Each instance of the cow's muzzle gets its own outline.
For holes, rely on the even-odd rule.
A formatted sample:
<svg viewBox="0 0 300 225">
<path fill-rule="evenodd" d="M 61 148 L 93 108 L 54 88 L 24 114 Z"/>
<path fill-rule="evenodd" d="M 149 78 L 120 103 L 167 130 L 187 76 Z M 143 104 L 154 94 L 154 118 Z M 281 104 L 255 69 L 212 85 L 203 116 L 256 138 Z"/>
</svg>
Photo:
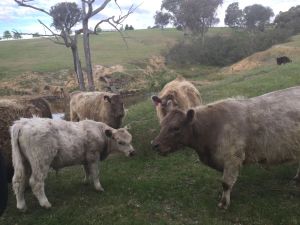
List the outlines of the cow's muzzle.
<svg viewBox="0 0 300 225">
<path fill-rule="evenodd" d="M 135 151 L 131 151 L 129 154 L 129 157 L 135 156 L 136 154 L 136 152 Z"/>
<path fill-rule="evenodd" d="M 153 140 L 151 142 L 152 149 L 158 151 L 159 149 L 159 144 L 157 143 Z"/>
</svg>

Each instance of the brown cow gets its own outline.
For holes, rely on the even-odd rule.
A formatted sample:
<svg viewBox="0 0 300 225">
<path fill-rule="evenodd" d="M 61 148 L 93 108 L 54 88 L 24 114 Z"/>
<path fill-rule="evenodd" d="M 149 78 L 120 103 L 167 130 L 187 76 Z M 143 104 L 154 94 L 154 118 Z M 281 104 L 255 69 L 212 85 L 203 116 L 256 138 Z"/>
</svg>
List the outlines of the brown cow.
<svg viewBox="0 0 300 225">
<path fill-rule="evenodd" d="M 241 165 L 258 163 L 268 165 L 277 164 L 289 161 L 300 161 L 300 87 L 296 87 L 274 92 L 250 99 L 230 99 L 191 109 L 186 112 L 178 109 L 172 110 L 162 121 L 160 134 L 156 137 L 152 143 L 153 147 L 157 148 L 162 155 L 174 151 L 182 146 L 188 146 L 196 150 L 201 161 L 205 164 L 215 169 L 223 172 L 223 192 L 221 200 L 218 206 L 226 209 L 230 203 L 230 193 L 237 179 Z M 299 180 L 299 168 L 295 177 Z"/>
<path fill-rule="evenodd" d="M 65 91 L 63 87 L 62 86 L 46 85 L 45 85 L 43 89 L 45 91 L 50 92 L 48 93 L 54 96 L 56 96 L 60 98 L 64 98 L 65 94 Z"/>
<path fill-rule="evenodd" d="M 122 99 L 120 95 L 106 92 L 77 92 L 72 94 L 71 93 L 70 108 L 70 117 L 71 121 L 80 121 L 85 119 L 89 119 L 105 123 L 110 126 L 114 128 L 120 128 L 125 112 L 124 111 L 124 105 Z"/>
<path fill-rule="evenodd" d="M 184 110 L 184 111 L 191 107 L 195 107 L 201 104 L 202 102 L 200 94 L 193 84 L 181 77 L 179 77 L 165 85 L 161 92 L 160 91 L 159 96 L 152 96 L 152 100 L 156 107 L 157 114 L 160 124 L 165 115 L 174 108 L 178 108 Z"/>
<path fill-rule="evenodd" d="M 52 118 L 50 107 L 47 101 L 41 97 L 22 97 L 24 98 L 12 99 L 1 99 L 0 102 L 0 148 L 4 152 L 2 152 L 6 162 L 7 172 L 7 177 L 10 182 L 13 175 L 13 170 L 11 152 L 11 145 L 10 141 L 9 128 L 13 123 L 14 121 L 19 119 L 22 117 L 30 118 L 34 115 L 41 117 Z"/>
</svg>

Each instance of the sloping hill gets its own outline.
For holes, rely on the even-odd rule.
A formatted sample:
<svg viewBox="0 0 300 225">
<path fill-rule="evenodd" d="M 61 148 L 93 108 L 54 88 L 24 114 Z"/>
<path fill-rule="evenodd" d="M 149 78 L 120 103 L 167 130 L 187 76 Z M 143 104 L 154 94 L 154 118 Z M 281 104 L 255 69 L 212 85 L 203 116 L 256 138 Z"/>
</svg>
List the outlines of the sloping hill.
<svg viewBox="0 0 300 225">
<path fill-rule="evenodd" d="M 295 36 L 290 40 L 292 41 L 282 44 L 273 46 L 273 47 L 264 51 L 258 52 L 232 65 L 223 69 L 223 72 L 226 74 L 243 72 L 265 66 L 272 66 L 276 65 L 276 58 L 282 56 L 287 56 L 293 60 L 293 62 L 297 62 L 300 58 L 300 36 Z"/>
</svg>

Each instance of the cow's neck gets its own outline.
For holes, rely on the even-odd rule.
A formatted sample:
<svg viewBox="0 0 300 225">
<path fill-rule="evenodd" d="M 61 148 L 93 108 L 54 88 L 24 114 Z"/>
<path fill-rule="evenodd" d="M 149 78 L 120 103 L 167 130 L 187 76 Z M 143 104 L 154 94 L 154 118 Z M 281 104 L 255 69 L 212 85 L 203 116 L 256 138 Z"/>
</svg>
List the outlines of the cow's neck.
<svg viewBox="0 0 300 225">
<path fill-rule="evenodd" d="M 223 170 L 223 166 L 221 162 L 219 162 L 215 159 L 214 154 L 216 150 L 216 143 L 212 140 L 216 140 L 214 136 L 213 132 L 209 132 L 212 127 L 214 126 L 213 122 L 206 120 L 206 122 L 201 124 L 202 123 L 199 123 L 195 122 L 191 124 L 188 130 L 189 137 L 187 137 L 187 141 L 186 145 L 196 151 L 201 161 L 205 164 L 217 170 L 221 171 Z"/>
<path fill-rule="evenodd" d="M 102 152 L 100 154 L 100 160 L 102 161 L 106 159 L 110 153 L 111 151 L 111 139 L 107 137 L 106 136 L 105 145 Z"/>
</svg>

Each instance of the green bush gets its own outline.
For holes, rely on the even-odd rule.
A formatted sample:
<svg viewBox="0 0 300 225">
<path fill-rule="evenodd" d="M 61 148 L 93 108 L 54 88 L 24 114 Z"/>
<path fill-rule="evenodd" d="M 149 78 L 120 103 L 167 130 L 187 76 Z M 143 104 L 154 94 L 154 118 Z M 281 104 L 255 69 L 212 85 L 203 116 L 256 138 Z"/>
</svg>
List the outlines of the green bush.
<svg viewBox="0 0 300 225">
<path fill-rule="evenodd" d="M 200 39 L 194 39 L 188 42 L 186 41 L 182 41 L 173 46 L 166 55 L 167 63 L 172 64 L 174 63 L 179 64 L 199 64 L 217 66 L 226 66 L 236 62 L 256 52 L 265 50 L 275 44 L 281 43 L 285 41 L 290 37 L 292 33 L 290 30 L 282 29 L 274 29 L 272 30 L 268 30 L 264 32 L 255 32 L 255 33 L 243 31 L 236 31 L 228 35 L 215 35 L 206 37 L 204 45 Z"/>
</svg>

